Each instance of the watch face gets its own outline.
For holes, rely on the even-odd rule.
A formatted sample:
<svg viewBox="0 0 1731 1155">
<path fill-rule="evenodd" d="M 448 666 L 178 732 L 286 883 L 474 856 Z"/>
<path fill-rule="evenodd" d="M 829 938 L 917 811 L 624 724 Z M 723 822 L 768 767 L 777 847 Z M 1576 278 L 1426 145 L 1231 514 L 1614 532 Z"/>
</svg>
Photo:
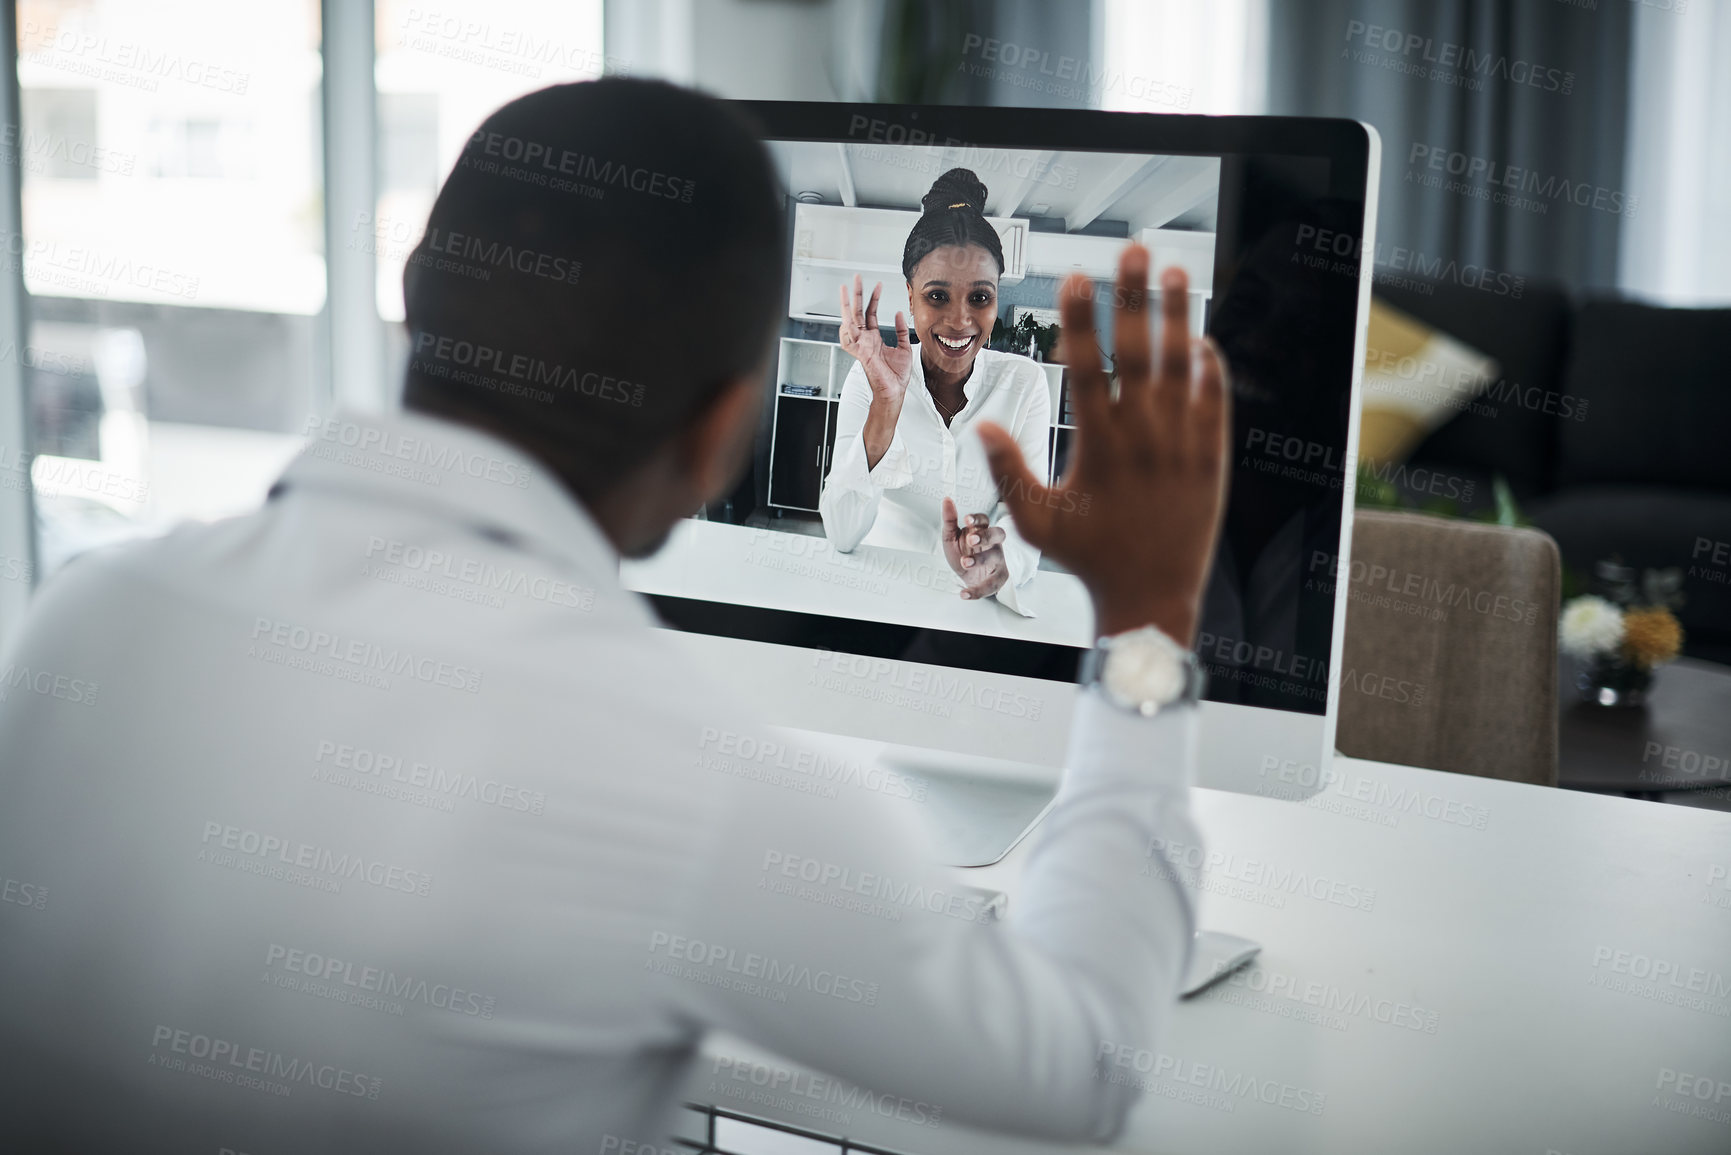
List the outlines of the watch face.
<svg viewBox="0 0 1731 1155">
<path fill-rule="evenodd" d="M 1116 698 L 1129 703 L 1153 702 L 1162 705 L 1176 700 L 1184 690 L 1185 674 L 1180 655 L 1155 639 L 1135 638 L 1114 646 L 1107 654 L 1101 674 L 1102 686 Z"/>
</svg>

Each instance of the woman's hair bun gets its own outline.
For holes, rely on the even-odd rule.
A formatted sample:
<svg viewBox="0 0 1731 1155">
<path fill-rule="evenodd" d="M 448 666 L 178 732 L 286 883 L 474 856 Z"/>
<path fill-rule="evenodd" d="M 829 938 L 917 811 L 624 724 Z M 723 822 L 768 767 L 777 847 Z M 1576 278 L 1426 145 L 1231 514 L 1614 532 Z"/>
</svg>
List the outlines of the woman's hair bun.
<svg viewBox="0 0 1731 1155">
<path fill-rule="evenodd" d="M 936 179 L 928 192 L 922 199 L 922 208 L 925 213 L 940 213 L 963 204 L 983 214 L 988 190 L 973 171 L 963 168 L 953 168 Z"/>
</svg>

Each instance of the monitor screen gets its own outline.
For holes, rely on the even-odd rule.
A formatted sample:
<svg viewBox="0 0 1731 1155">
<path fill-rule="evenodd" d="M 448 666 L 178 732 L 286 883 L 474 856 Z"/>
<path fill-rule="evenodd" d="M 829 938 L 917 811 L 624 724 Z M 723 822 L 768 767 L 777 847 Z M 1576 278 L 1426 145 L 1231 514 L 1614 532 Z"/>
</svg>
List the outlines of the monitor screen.
<svg viewBox="0 0 1731 1155">
<path fill-rule="evenodd" d="M 1214 758 L 1203 782 L 1299 798 L 1314 791 L 1327 742 L 1344 510 L 1351 496 L 1351 422 L 1366 187 L 1363 161 L 1342 165 L 1322 147 L 1264 151 L 1241 128 L 1280 121 L 1214 120 L 1239 127 L 1155 149 L 1151 122 L 1206 123 L 1208 118 L 1058 113 L 1087 122 L 1093 134 L 1026 132 L 1026 143 L 984 143 L 945 132 L 929 118 L 965 114 L 1013 139 L 1022 110 L 923 110 L 929 126 L 837 107 L 760 105 L 784 191 L 789 258 L 785 315 L 768 366 L 752 467 L 733 493 L 682 523 L 655 557 L 623 566 L 627 583 L 651 596 L 667 625 L 689 636 L 692 652 L 756 697 L 777 724 L 886 742 L 904 764 L 943 767 L 964 758 L 1011 767 L 1056 767 L 1062 759 L 1080 654 L 1094 641 L 1092 609 L 1079 579 L 1020 539 L 989 473 L 974 426 L 989 419 L 1010 431 L 1040 481 L 1062 478 L 1075 431 L 1065 368 L 1057 359 L 1057 287 L 1078 269 L 1108 289 L 1125 245 L 1143 243 L 1157 270 L 1176 264 L 1187 272 L 1190 327 L 1215 337 L 1231 366 L 1235 403 L 1232 487 L 1195 645 L 1208 675 L 1203 741 L 1234 751 Z M 886 447 L 868 376 L 841 323 L 857 287 L 876 302 L 874 339 L 894 355 L 898 312 L 907 324 L 909 382 Z M 945 499 L 959 515 L 982 514 L 1005 531 L 1002 586 L 989 596 L 964 599 L 961 572 L 944 547 Z M 992 234 L 959 235 L 943 210 L 974 200 Z M 1099 292 L 1096 334 L 1105 366 L 1112 366 L 1111 291 Z"/>
</svg>

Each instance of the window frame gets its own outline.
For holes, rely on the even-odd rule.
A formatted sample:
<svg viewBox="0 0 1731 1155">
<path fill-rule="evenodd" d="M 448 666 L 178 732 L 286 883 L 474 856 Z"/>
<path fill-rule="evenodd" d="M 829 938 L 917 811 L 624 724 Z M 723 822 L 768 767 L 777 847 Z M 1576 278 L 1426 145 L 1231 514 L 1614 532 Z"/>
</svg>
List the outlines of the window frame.
<svg viewBox="0 0 1731 1155">
<path fill-rule="evenodd" d="M 368 246 L 347 245 L 347 223 L 375 210 L 379 160 L 376 109 L 374 0 L 321 0 L 320 182 L 324 198 L 326 301 L 317 319 L 320 377 L 314 384 L 315 413 L 321 415 L 338 406 L 380 413 L 394 402 L 395 383 L 388 360 L 385 326 L 375 307 L 375 257 Z M 0 559 L 22 559 L 28 566 L 28 581 L 0 580 L 0 652 L 17 630 L 39 579 L 35 499 L 29 484 L 4 484 L 9 461 L 26 461 L 29 436 L 27 387 L 22 355 L 30 328 L 22 256 L 0 275 Z M 18 4 L 0 4 L 3 33 L 12 49 L 10 74 L 0 88 L 0 130 L 14 143 L 0 165 L 0 234 L 22 237 L 22 113 L 18 42 Z"/>
</svg>

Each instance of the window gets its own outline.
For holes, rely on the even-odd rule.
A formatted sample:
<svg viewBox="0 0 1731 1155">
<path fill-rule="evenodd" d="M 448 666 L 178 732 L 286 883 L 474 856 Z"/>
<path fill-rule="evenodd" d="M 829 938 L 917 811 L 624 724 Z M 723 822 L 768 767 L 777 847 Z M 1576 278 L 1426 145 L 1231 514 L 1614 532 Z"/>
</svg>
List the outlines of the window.
<svg viewBox="0 0 1731 1155">
<path fill-rule="evenodd" d="M 94 90 L 74 88 L 42 88 L 34 91 L 24 108 L 21 149 L 25 167 L 55 180 L 97 180 L 100 172 L 95 145 L 97 100 Z M 71 142 L 80 142 L 75 148 Z"/>
<path fill-rule="evenodd" d="M 315 322 L 326 301 L 318 123 L 319 29 L 317 0 L 156 0 L 147 6 L 119 0 L 65 0 L 18 5 L 23 227 L 18 245 L 27 291 L 27 425 L 36 508 L 38 576 L 46 577 L 76 551 L 114 539 L 163 529 L 181 519 L 221 517 L 254 506 L 293 452 L 320 390 Z"/>
<path fill-rule="evenodd" d="M 376 40 L 380 168 L 376 217 L 372 222 L 356 222 L 356 243 L 370 244 L 377 261 L 377 307 L 381 318 L 395 323 L 403 320 L 402 275 L 406 258 L 418 242 L 439 187 L 472 133 L 490 112 L 512 99 L 548 85 L 598 77 L 603 71 L 601 0 L 490 0 L 485 4 L 427 6 L 419 0 L 376 0 Z"/>
<path fill-rule="evenodd" d="M 1224 115 L 1255 115 L 1264 111 L 1268 0 L 1104 0 L 1103 15 L 1104 74 L 1100 85 L 1101 107 L 1107 110 Z"/>
</svg>

